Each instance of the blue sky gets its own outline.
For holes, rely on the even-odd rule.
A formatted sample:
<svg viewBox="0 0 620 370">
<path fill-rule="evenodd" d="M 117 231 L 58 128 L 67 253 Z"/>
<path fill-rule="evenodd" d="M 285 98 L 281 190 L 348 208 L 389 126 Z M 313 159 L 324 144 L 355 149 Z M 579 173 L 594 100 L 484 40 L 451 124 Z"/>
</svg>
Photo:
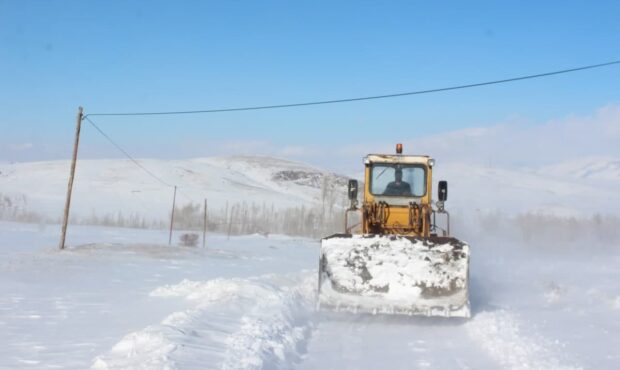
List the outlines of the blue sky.
<svg viewBox="0 0 620 370">
<path fill-rule="evenodd" d="M 392 93 L 498 79 L 620 59 L 620 1 L 497 2 L 334 1 L 189 1 L 183 2 L 133 1 L 0 1 L 0 160 L 17 161 L 69 158 L 77 105 L 83 105 L 87 113 L 202 109 L 297 102 Z M 573 115 L 590 115 L 601 107 L 620 103 L 620 66 L 542 79 L 422 96 L 304 108 L 188 116 L 115 118 L 93 117 L 96 123 L 137 157 L 179 158 L 241 152 L 274 153 L 313 161 L 302 148 L 309 147 L 331 148 L 345 144 L 408 141 L 466 128 L 490 126 L 516 119 L 524 125 L 541 125 L 550 120 Z M 121 156 L 86 125 L 80 154 L 88 159 Z M 280 152 L 272 148 L 290 148 Z"/>
</svg>

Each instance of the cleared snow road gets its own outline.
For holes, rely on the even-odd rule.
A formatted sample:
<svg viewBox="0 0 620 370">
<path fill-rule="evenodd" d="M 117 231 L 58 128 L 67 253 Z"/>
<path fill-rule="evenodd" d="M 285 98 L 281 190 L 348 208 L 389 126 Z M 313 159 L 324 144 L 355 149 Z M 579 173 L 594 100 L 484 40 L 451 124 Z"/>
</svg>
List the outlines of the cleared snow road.
<svg viewBox="0 0 620 370">
<path fill-rule="evenodd" d="M 512 369 L 577 369 L 582 367 L 571 364 L 557 343 L 541 336 L 532 326 L 518 319 L 517 315 L 504 309 L 478 312 L 471 320 L 430 318 L 373 316 L 369 315 L 353 316 L 334 313 L 319 314 L 318 324 L 299 369 L 376 369 L 380 368 L 399 369 L 491 369 L 499 368 Z"/>
<path fill-rule="evenodd" d="M 316 326 L 299 369 L 342 369 L 379 368 L 402 369 L 420 368 L 445 369 L 575 369 L 583 368 L 614 369 L 620 365 L 620 359 L 614 347 L 620 344 L 620 325 L 617 319 L 618 310 L 614 300 L 620 292 L 614 282 L 620 275 L 614 268 L 620 261 L 617 250 L 612 246 L 589 246 L 590 250 L 550 245 L 536 247 L 496 240 L 487 240 L 472 244 L 471 286 L 472 316 L 470 320 L 362 315 L 357 316 L 335 313 L 319 313 Z"/>
<path fill-rule="evenodd" d="M 358 369 L 362 368 L 371 369 L 424 369 L 429 368 L 462 369 L 496 368 L 496 363 L 488 357 L 468 335 L 462 320 L 452 321 L 433 319 L 402 317 L 387 317 L 375 316 L 349 317 L 338 314 L 323 314 L 308 347 L 308 352 L 304 357 L 304 362 L 297 368 L 302 369 Z"/>
</svg>

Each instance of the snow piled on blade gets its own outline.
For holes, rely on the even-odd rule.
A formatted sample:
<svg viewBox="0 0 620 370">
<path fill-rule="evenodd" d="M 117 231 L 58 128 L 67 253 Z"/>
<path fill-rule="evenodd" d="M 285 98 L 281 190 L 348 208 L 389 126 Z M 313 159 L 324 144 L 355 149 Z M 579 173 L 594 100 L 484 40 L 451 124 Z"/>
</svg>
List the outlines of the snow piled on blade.
<svg viewBox="0 0 620 370">
<path fill-rule="evenodd" d="M 468 278 L 469 246 L 454 239 L 447 239 L 437 243 L 433 242 L 428 239 L 410 239 L 398 236 L 372 236 L 355 235 L 327 238 L 322 241 L 321 252 L 322 256 L 321 269 L 326 276 L 321 284 L 320 303 L 337 308 L 344 305 L 366 312 L 405 313 L 450 316 L 469 316 L 467 290 Z"/>
<path fill-rule="evenodd" d="M 546 339 L 533 334 L 528 335 L 521 332 L 521 326 L 516 318 L 507 311 L 501 310 L 492 312 L 483 312 L 475 316 L 466 326 L 469 334 L 492 358 L 500 363 L 503 368 L 518 370 L 525 369 L 570 370 L 582 368 L 562 364 L 555 355 L 554 347 L 560 346 L 558 342 L 553 343 Z"/>
<path fill-rule="evenodd" d="M 183 280 L 179 284 L 162 286 L 150 293 L 151 297 L 168 298 L 181 298 L 193 304 L 193 308 L 171 314 L 160 323 L 127 335 L 106 354 L 95 358 L 92 369 L 167 369 L 190 368 L 251 369 L 284 366 L 298 360 L 311 331 L 311 310 L 314 294 L 315 275 L 306 276 L 292 279 L 273 276 L 249 279 L 217 279 L 206 281 Z"/>
</svg>

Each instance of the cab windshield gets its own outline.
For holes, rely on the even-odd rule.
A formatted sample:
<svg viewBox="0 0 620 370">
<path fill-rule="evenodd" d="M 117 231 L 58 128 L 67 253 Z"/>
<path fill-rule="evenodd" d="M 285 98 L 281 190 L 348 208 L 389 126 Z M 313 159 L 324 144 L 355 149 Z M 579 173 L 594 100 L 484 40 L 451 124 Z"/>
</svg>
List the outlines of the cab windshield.
<svg viewBox="0 0 620 370">
<path fill-rule="evenodd" d="M 425 195 L 426 191 L 426 171 L 425 166 L 412 164 L 372 164 L 371 169 L 370 190 L 373 195 L 388 196 L 413 197 L 421 197 Z"/>
</svg>

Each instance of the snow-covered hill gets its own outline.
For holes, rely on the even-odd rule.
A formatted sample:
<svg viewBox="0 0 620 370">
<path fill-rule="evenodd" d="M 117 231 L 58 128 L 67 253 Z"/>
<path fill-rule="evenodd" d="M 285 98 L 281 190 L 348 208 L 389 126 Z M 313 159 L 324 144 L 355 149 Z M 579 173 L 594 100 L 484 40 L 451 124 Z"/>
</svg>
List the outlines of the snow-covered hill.
<svg viewBox="0 0 620 370">
<path fill-rule="evenodd" d="M 597 181 L 605 181 L 620 182 L 620 159 L 609 157 L 587 157 L 576 160 L 568 161 L 555 165 L 543 167 L 540 172 L 557 176 L 578 179 Z"/>
<path fill-rule="evenodd" d="M 166 219 L 171 205 L 174 184 L 180 189 L 176 204 L 201 203 L 207 197 L 210 211 L 219 212 L 229 204 L 245 202 L 279 208 L 314 205 L 322 202 L 327 193 L 327 202 L 345 204 L 347 178 L 306 164 L 268 157 L 248 156 L 236 156 L 175 160 L 144 159 L 139 162 L 160 180 L 154 178 L 128 160 L 79 160 L 71 209 L 74 216 L 107 215 L 121 211 L 124 215 L 137 214 L 153 220 Z M 503 168 L 471 163 L 445 163 L 439 160 L 434 173 L 435 181 L 444 179 L 449 181 L 450 195 L 447 205 L 450 210 L 467 214 L 470 210 L 499 211 L 508 214 L 531 212 L 559 215 L 589 216 L 596 213 L 618 213 L 620 209 L 620 197 L 616 191 L 620 186 L 620 160 L 612 158 L 585 158 L 537 168 Z M 0 164 L 0 195 L 10 198 L 13 203 L 53 218 L 59 217 L 63 207 L 69 169 L 69 161 L 49 161 L 28 163 Z"/>
<path fill-rule="evenodd" d="M 446 179 L 449 183 L 449 194 L 448 207 L 468 214 L 468 210 L 499 211 L 508 214 L 531 212 L 562 216 L 589 216 L 596 213 L 609 214 L 618 214 L 620 210 L 620 196 L 617 191 L 620 186 L 620 176 L 616 176 L 613 161 L 591 167 L 579 166 L 579 162 L 570 161 L 551 167 L 529 168 L 504 168 L 465 163 L 438 163 L 434 174 L 435 180 Z M 591 176 L 580 176 L 570 169 L 578 168 L 585 174 L 590 169 Z"/>
<path fill-rule="evenodd" d="M 178 186 L 177 205 L 192 202 L 202 204 L 204 197 L 208 199 L 210 209 L 219 210 L 229 204 L 242 202 L 271 205 L 277 208 L 316 204 L 322 201 L 322 196 L 326 192 L 345 194 L 346 178 L 305 164 L 267 157 L 235 156 L 192 159 L 188 160 L 165 160 L 145 159 L 138 162 L 153 174 L 155 178 L 139 168 L 129 160 L 78 160 L 71 214 L 86 216 L 93 214 L 111 214 L 121 211 L 126 214 L 134 213 L 150 215 L 154 219 L 164 218 L 171 206 L 174 185 Z M 0 165 L 0 193 L 11 198 L 15 204 L 21 203 L 30 210 L 52 217 L 59 217 L 63 208 L 70 165 L 68 161 L 50 161 Z"/>
</svg>

